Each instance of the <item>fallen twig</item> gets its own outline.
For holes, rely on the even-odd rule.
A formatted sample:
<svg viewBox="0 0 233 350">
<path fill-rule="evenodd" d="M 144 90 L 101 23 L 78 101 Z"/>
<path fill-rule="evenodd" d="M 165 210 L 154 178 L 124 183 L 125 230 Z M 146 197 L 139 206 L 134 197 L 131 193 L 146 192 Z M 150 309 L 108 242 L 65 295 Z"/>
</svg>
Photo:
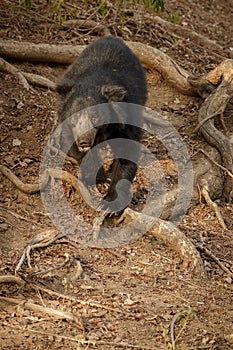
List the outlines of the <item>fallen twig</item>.
<svg viewBox="0 0 233 350">
<path fill-rule="evenodd" d="M 67 155 L 61 150 L 51 145 L 49 147 L 54 153 L 55 151 L 55 157 L 57 153 L 58 154 L 65 160 L 68 161 L 73 164 L 76 165 L 78 164 L 78 161 L 74 158 Z"/>
<path fill-rule="evenodd" d="M 21 286 L 25 284 L 25 282 L 19 277 L 12 275 L 6 275 L 4 276 L 0 276 L 0 283 L 15 283 Z"/>
<path fill-rule="evenodd" d="M 75 322 L 75 323 L 80 329 L 84 331 L 86 329 L 85 328 L 82 321 L 80 317 L 69 312 L 62 311 L 42 306 L 31 302 L 27 302 L 26 300 L 13 298 L 3 297 L 0 296 L 0 302 L 9 303 L 16 305 L 24 306 L 24 307 L 32 310 L 35 312 L 39 312 L 43 314 L 48 314 L 48 315 L 56 318 L 69 320 Z"/>
<path fill-rule="evenodd" d="M 40 225 L 40 223 L 37 223 L 39 222 L 31 219 L 28 219 L 28 218 L 17 213 L 12 211 L 8 208 L 6 207 L 0 206 L 0 210 L 6 211 L 6 212 L 11 214 L 12 215 L 16 218 L 21 219 L 19 220 L 23 220 L 30 223 L 30 224 L 32 223 L 38 225 Z"/>
<path fill-rule="evenodd" d="M 46 293 L 50 295 L 56 296 L 56 297 L 71 301 L 79 304 L 85 306 L 95 307 L 107 310 L 112 312 L 117 313 L 123 314 L 128 316 L 132 316 L 131 312 L 129 312 L 115 308 L 105 305 L 102 303 L 86 300 L 86 301 L 67 295 L 62 294 L 55 291 L 50 290 L 32 283 L 30 284 L 34 289 L 38 289 L 41 291 Z"/>
<path fill-rule="evenodd" d="M 50 295 L 77 303 L 82 304 L 80 305 L 86 306 L 95 307 L 107 310 L 115 313 L 119 313 L 124 315 L 127 316 L 131 316 L 131 313 L 124 310 L 122 310 L 105 305 L 102 303 L 100 303 L 92 301 L 85 301 L 68 295 L 62 294 L 52 290 L 37 285 L 30 281 L 30 287 L 32 287 L 36 290 L 39 290 Z M 0 283 L 15 283 L 20 285 L 21 286 L 25 284 L 27 282 L 22 279 L 22 278 L 14 276 L 15 275 L 9 275 L 5 276 L 0 276 Z M 28 280 L 28 277 L 26 277 L 26 280 Z"/>
<path fill-rule="evenodd" d="M 199 150 L 214 164 L 225 172 L 231 177 L 233 178 L 233 173 L 232 173 L 226 168 L 218 163 L 211 157 L 210 156 L 209 154 L 202 149 Z"/>
<path fill-rule="evenodd" d="M 233 273 L 216 257 L 212 252 L 202 245 L 198 245 L 197 248 L 204 252 L 204 253 L 216 262 L 219 267 L 231 277 L 233 277 Z"/>
<path fill-rule="evenodd" d="M 175 324 L 177 320 L 185 317 L 190 315 L 191 314 L 191 310 L 186 310 L 179 312 L 176 314 L 174 316 L 171 323 L 170 330 L 171 335 L 172 349 L 175 350 L 176 348 L 176 342 L 178 339 L 180 335 L 184 328 L 184 325 L 182 328 L 177 337 L 175 337 Z"/>
<path fill-rule="evenodd" d="M 195 43 L 196 43 L 202 47 L 206 47 L 208 49 L 212 50 L 216 50 L 222 54 L 224 51 L 223 47 L 212 40 L 196 32 L 182 26 L 165 20 L 159 16 L 153 16 L 153 18 L 149 17 L 161 26 L 162 26 L 172 33 L 176 33 L 178 35 L 182 38 L 186 38 L 190 39 Z M 226 50 L 227 54 L 228 50 Z"/>
<path fill-rule="evenodd" d="M 56 338 L 62 340 L 66 340 L 74 342 L 78 344 L 87 345 L 87 349 L 91 347 L 93 344 L 93 347 L 98 347 L 107 346 L 124 348 L 129 349 L 147 350 L 151 350 L 151 347 L 142 346 L 138 345 L 134 345 L 124 342 L 115 342 L 96 340 L 92 340 L 78 339 L 78 337 L 73 338 L 71 337 L 60 335 L 56 335 Z M 46 336 L 51 337 L 51 334 L 49 333 L 38 331 L 33 329 L 27 328 L 27 331 L 42 335 L 44 337 Z"/>
<path fill-rule="evenodd" d="M 214 118 L 220 114 L 222 114 L 224 112 L 225 108 L 225 106 L 220 106 L 219 110 L 216 111 L 212 114 L 208 116 L 199 122 L 197 126 L 195 127 L 194 132 L 195 133 L 209 120 Z"/>
<path fill-rule="evenodd" d="M 105 26 L 101 24 L 99 24 L 93 20 L 89 19 L 71 19 L 73 20 L 68 20 L 63 23 L 62 26 L 62 27 L 66 28 L 70 28 L 74 29 L 74 28 L 79 30 L 83 29 L 86 30 L 90 30 L 90 32 L 97 31 L 101 34 L 104 35 L 111 35 L 111 33 L 109 29 Z"/>
<path fill-rule="evenodd" d="M 212 201 L 209 195 L 208 189 L 208 185 L 207 184 L 203 184 L 201 188 L 201 194 L 204 198 L 207 204 L 212 208 L 215 213 L 217 219 L 222 228 L 226 230 L 227 228 L 222 217 L 218 207 L 217 204 Z"/>
<path fill-rule="evenodd" d="M 53 267 L 43 270 L 34 272 L 30 274 L 29 273 L 29 277 L 31 276 L 35 276 L 45 274 L 47 274 L 51 272 L 59 269 L 62 268 L 68 264 L 70 260 L 70 258 L 68 254 L 69 253 L 65 253 L 65 259 L 63 263 Z"/>
</svg>

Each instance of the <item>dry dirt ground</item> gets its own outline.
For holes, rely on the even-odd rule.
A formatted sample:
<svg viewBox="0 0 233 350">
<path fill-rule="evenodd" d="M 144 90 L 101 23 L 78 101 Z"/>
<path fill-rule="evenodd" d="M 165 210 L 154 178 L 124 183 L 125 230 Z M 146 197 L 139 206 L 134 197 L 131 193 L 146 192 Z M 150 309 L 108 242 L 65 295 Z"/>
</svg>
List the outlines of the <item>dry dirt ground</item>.
<svg viewBox="0 0 233 350">
<path fill-rule="evenodd" d="M 194 277 L 189 271 L 187 262 L 182 261 L 179 255 L 147 232 L 134 243 L 113 249 L 102 249 L 74 246 L 66 241 L 33 251 L 31 255 L 32 270 L 24 264 L 18 274 L 27 281 L 23 286 L 7 283 L 0 284 L 1 297 L 13 298 L 17 305 L 0 298 L 0 349 L 118 349 L 175 349 L 171 339 L 171 333 L 175 332 L 176 349 L 212 349 L 226 350 L 233 349 L 233 281 L 211 257 L 201 252 L 207 275 L 204 279 Z M 112 2 L 74 1 L 67 2 L 34 0 L 30 11 L 21 6 L 18 1 L 2 1 L 0 3 L 0 32 L 2 38 L 39 43 L 67 44 L 88 44 L 101 35 L 100 29 L 66 26 L 64 20 L 89 19 L 107 26 L 111 33 L 124 39 L 147 43 L 165 52 L 191 73 L 206 73 L 229 55 L 226 50 L 233 49 L 232 33 L 233 5 L 232 1 L 205 0 L 201 2 L 194 0 L 165 0 L 165 9 L 160 15 L 215 41 L 222 46 L 223 50 L 214 50 L 164 28 L 152 20 L 156 13 L 153 9 L 147 9 L 142 3 L 135 5 L 133 1 Z M 42 151 L 55 119 L 56 111 L 55 94 L 47 89 L 34 87 L 29 92 L 22 88 L 14 76 L 0 72 L 1 162 L 22 180 L 29 183 L 37 182 Z M 1 174 L 0 249 L 0 275 L 13 274 L 25 244 L 39 232 L 53 226 L 45 211 L 39 194 L 28 195 L 21 192 Z M 147 105 L 169 118 L 184 139 L 193 158 L 205 142 L 200 134 L 194 132 L 201 99 L 182 95 L 165 83 L 161 76 L 155 72 L 147 71 L 149 90 Z M 203 200 L 184 217 L 179 227 L 196 245 L 203 244 L 228 268 L 233 273 L 233 220 L 232 205 L 224 203 L 219 199 L 218 204 L 228 229 L 221 228 L 212 210 Z M 21 70 L 43 75 L 54 81 L 61 75 L 66 67 L 48 63 L 15 62 L 10 62 Z M 93 212 L 72 189 L 66 187 L 66 194 L 74 210 L 88 220 L 92 218 Z M 166 161 L 166 154 L 156 143 L 145 137 L 144 142 L 162 163 Z M 31 273 L 62 264 L 68 256 L 68 261 L 66 265 L 41 275 Z M 51 313 L 51 309 L 64 312 L 62 318 Z M 134 198 L 133 204 L 137 210 L 141 196 Z M 76 167 L 69 163 L 68 168 L 75 173 Z M 167 181 L 172 177 L 168 168 Z M 80 316 L 85 329 L 79 323 Z"/>
</svg>

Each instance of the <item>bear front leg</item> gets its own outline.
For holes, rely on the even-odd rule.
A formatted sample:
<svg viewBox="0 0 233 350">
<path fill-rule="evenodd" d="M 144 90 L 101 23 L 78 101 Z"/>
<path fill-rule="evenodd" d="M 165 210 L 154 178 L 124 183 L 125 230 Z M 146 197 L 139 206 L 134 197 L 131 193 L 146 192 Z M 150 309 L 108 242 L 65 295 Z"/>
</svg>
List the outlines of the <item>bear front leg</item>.
<svg viewBox="0 0 233 350">
<path fill-rule="evenodd" d="M 132 195 L 130 191 L 131 184 L 135 176 L 137 169 L 137 165 L 131 161 L 124 159 L 114 159 L 112 176 L 112 180 L 107 194 L 104 199 L 105 201 L 104 208 L 110 213 L 120 214 L 128 205 L 132 199 Z"/>
</svg>

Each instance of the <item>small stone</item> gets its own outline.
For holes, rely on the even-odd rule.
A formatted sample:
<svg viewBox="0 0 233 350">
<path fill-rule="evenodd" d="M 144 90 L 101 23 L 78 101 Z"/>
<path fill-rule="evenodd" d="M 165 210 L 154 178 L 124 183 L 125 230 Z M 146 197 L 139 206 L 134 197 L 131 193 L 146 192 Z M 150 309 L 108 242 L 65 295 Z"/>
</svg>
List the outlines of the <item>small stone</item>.
<svg viewBox="0 0 233 350">
<path fill-rule="evenodd" d="M 2 232 L 7 231 L 8 227 L 9 226 L 5 223 L 0 223 L 0 232 Z"/>
<path fill-rule="evenodd" d="M 18 110 L 19 109 L 24 107 L 24 103 L 23 102 L 19 102 L 17 106 Z"/>
<path fill-rule="evenodd" d="M 231 334 L 225 335 L 224 337 L 227 342 L 231 344 L 233 344 L 233 333 Z"/>
<path fill-rule="evenodd" d="M 18 146 L 20 146 L 22 142 L 21 141 L 20 139 L 16 138 L 17 139 L 13 139 L 13 147 Z"/>
<path fill-rule="evenodd" d="M 124 305 L 126 305 L 130 306 L 136 303 L 136 302 L 132 300 L 129 298 L 128 298 L 124 301 Z"/>
<path fill-rule="evenodd" d="M 229 284 L 231 284 L 233 281 L 232 277 L 229 276 L 229 277 L 224 278 L 225 282 Z"/>
</svg>

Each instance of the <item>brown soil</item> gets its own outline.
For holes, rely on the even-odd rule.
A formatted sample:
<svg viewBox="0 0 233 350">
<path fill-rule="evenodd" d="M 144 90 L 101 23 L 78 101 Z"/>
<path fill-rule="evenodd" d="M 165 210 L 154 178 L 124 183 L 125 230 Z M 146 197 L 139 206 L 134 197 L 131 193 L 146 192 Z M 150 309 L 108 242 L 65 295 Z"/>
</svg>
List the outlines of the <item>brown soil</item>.
<svg viewBox="0 0 233 350">
<path fill-rule="evenodd" d="M 0 284 L 1 296 L 24 300 L 18 306 L 0 301 L 0 337 L 1 349 L 84 349 L 91 348 L 106 349 L 129 348 L 164 350 L 173 349 L 171 342 L 171 326 L 174 315 L 186 311 L 185 316 L 178 318 L 174 326 L 177 339 L 177 349 L 233 349 L 233 280 L 208 256 L 201 252 L 207 274 L 206 279 L 194 278 L 188 269 L 188 262 L 184 261 L 170 248 L 147 233 L 134 243 L 110 250 L 73 246 L 66 242 L 33 251 L 31 255 L 31 263 L 35 271 L 59 265 L 65 260 L 65 254 L 69 254 L 69 263 L 64 267 L 43 275 L 29 276 L 32 271 L 23 265 L 19 275 L 27 279 L 26 284 L 20 288 L 14 284 Z M 56 1 L 34 1 L 30 11 L 23 8 L 18 1 L 1 1 L 0 6 L 0 32 L 2 38 L 39 43 L 70 44 L 88 44 L 101 35 L 97 29 L 87 29 L 77 26 L 68 28 L 57 23 L 63 19 L 90 19 L 109 27 L 111 33 L 124 39 L 147 43 L 164 51 L 191 73 L 206 73 L 229 55 L 226 49 L 233 48 L 232 33 L 232 0 L 206 0 L 201 2 L 194 0 L 167 0 L 161 16 L 165 19 L 178 16 L 179 25 L 208 37 L 223 47 L 223 51 L 213 51 L 172 33 L 153 22 L 154 11 L 141 4 L 134 5 L 133 1 L 107 2 L 107 11 L 101 16 L 95 1 L 68 1 L 59 8 Z M 44 88 L 34 88 L 29 91 L 24 90 L 14 76 L 0 73 L 1 163 L 5 165 L 24 182 L 37 183 L 42 150 L 53 126 L 56 114 L 55 94 Z M 23 248 L 27 242 L 39 232 L 54 227 L 45 212 L 39 194 L 27 195 L 19 191 L 11 182 L 1 175 L 0 251 L 1 271 L 0 275 L 13 274 Z M 171 120 L 188 146 L 193 157 L 205 143 L 201 135 L 192 133 L 197 123 L 198 108 L 201 102 L 198 98 L 191 98 L 180 94 L 164 82 L 158 73 L 147 71 L 149 90 L 147 105 Z M 232 205 L 221 202 L 221 197 L 217 202 L 229 230 L 222 230 L 213 211 L 203 201 L 185 216 L 179 226 L 196 245 L 203 244 L 233 273 L 233 222 Z M 21 70 L 40 74 L 54 81 L 61 75 L 65 67 L 49 63 L 10 62 Z M 33 311 L 23 303 L 28 301 L 82 317 L 85 331 L 72 321 L 53 317 L 45 313 Z M 153 140 L 145 136 L 144 143 L 161 161 L 171 186 L 176 179 L 176 173 L 163 148 Z M 89 221 L 94 213 L 73 190 L 66 188 L 72 208 Z M 140 200 L 143 196 L 143 179 L 140 172 L 133 188 L 139 188 L 139 195 L 134 198 L 133 205 L 135 209 L 140 208 Z M 68 169 L 75 173 L 75 165 L 69 165 Z M 48 290 L 55 291 L 63 296 L 51 294 Z M 82 273 L 78 273 L 80 261 Z"/>
</svg>

